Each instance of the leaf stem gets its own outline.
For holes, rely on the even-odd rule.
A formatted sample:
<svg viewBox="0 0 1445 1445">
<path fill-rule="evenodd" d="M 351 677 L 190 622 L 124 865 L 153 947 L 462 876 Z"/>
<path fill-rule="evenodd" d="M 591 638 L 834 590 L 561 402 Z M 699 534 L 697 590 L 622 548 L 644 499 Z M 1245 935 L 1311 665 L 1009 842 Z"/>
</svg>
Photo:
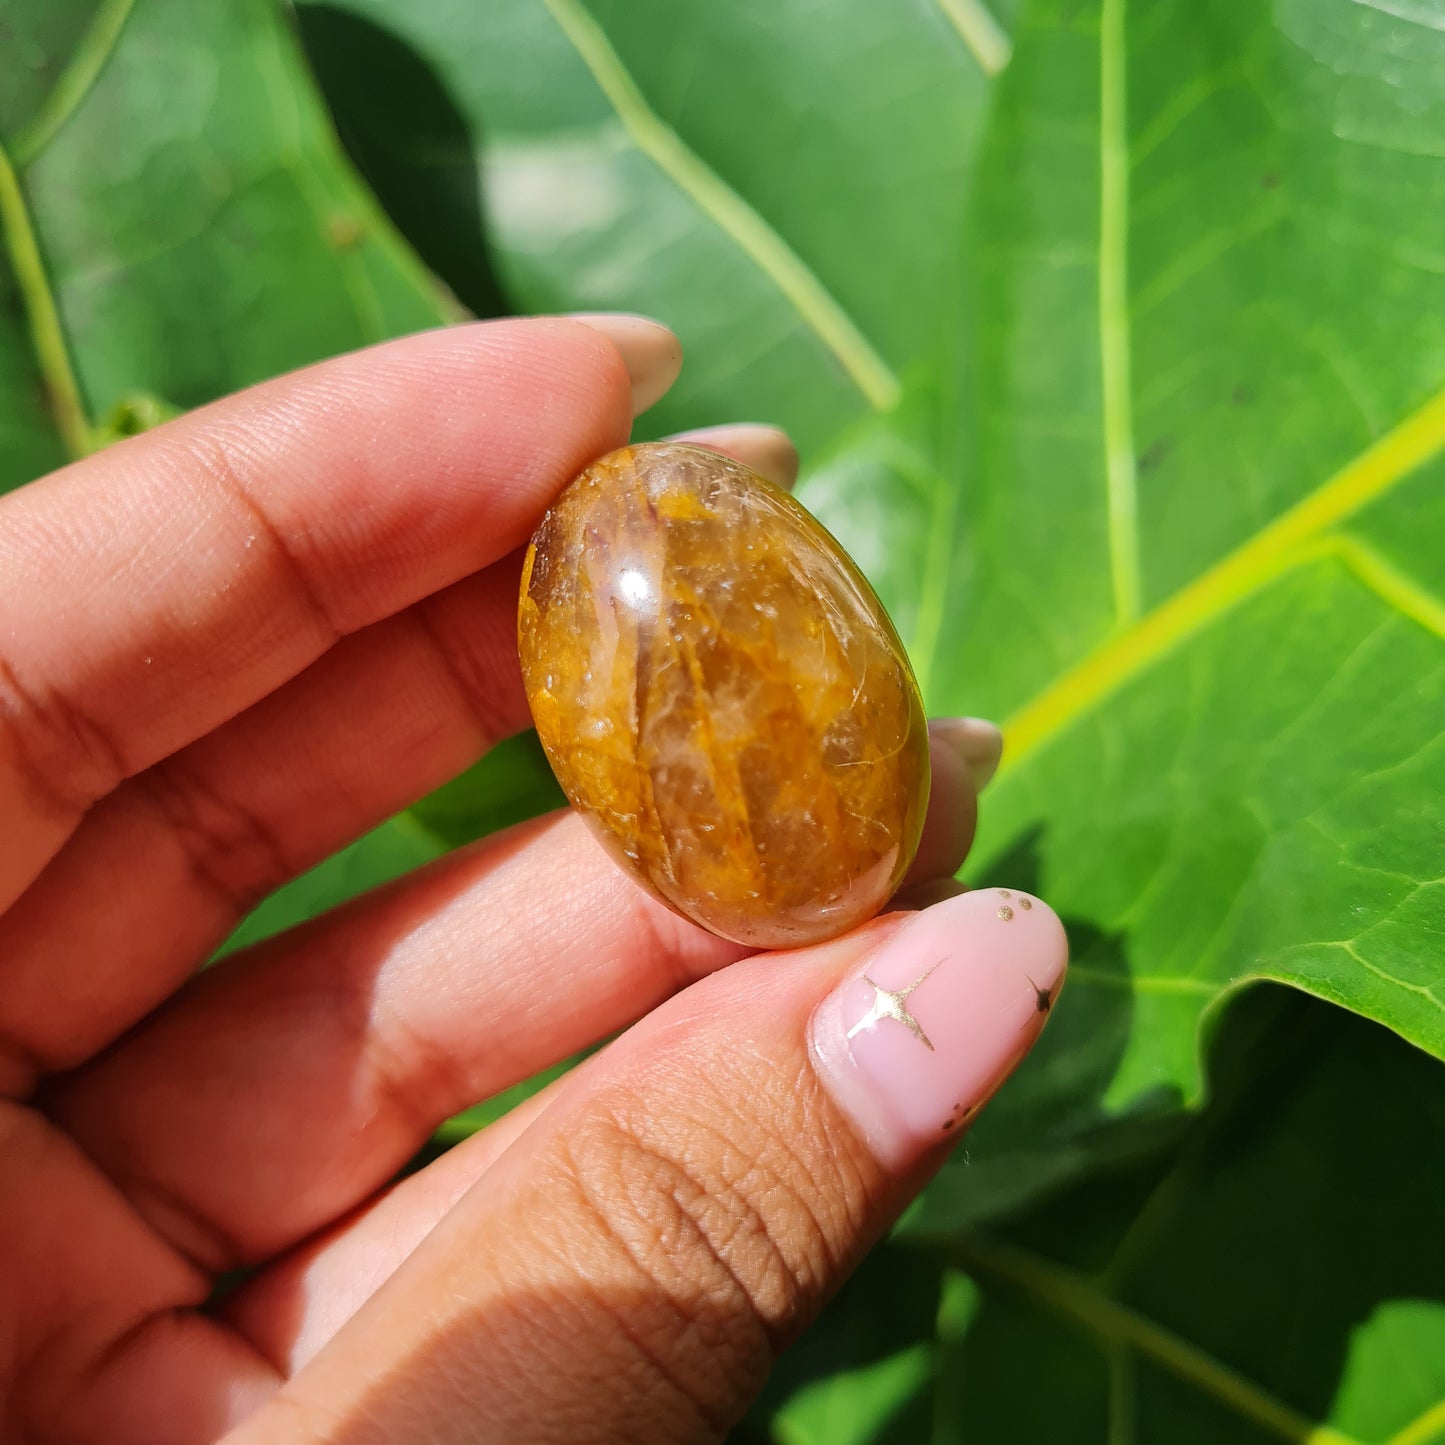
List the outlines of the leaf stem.
<svg viewBox="0 0 1445 1445">
<path fill-rule="evenodd" d="M 33 346 L 57 430 L 71 457 L 83 457 L 91 448 L 91 429 L 84 409 L 51 285 L 47 276 L 19 178 L 4 147 L 0 143 L 0 227 L 25 309 Z"/>
<path fill-rule="evenodd" d="M 39 109 L 29 122 L 13 139 L 11 149 L 14 166 L 21 171 L 39 155 L 68 120 L 89 92 L 108 59 L 133 8 L 134 0 L 102 0 L 65 67 Z"/>
<path fill-rule="evenodd" d="M 1239 1414 L 1294 1445 L 1362 1445 L 1353 1438 L 1327 1425 L 1317 1424 L 1263 1390 L 1247 1377 L 1140 1313 L 1101 1293 L 1087 1277 L 1000 1241 L 983 1244 L 974 1240 L 956 1250 L 956 1259 L 966 1271 L 1000 1279 L 1081 1326 L 1109 1347 L 1132 1347 L 1164 1369 L 1234 1409 Z"/>
</svg>

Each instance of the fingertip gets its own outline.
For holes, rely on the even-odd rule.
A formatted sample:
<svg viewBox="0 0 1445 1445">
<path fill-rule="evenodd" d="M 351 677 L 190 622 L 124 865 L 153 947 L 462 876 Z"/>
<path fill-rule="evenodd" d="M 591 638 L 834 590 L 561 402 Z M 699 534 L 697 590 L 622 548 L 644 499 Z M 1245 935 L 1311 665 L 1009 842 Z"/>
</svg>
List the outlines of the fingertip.
<svg viewBox="0 0 1445 1445">
<path fill-rule="evenodd" d="M 741 463 L 784 490 L 791 491 L 797 479 L 800 464 L 798 451 L 785 431 L 772 425 L 755 423 L 733 423 L 691 430 L 673 435 L 668 440 L 693 444 L 719 453 Z"/>
<path fill-rule="evenodd" d="M 848 1117 L 880 1163 L 895 1173 L 907 1172 L 932 1151 L 959 1135 L 1032 1047 L 1056 1003 L 1066 972 L 1068 947 L 1062 923 L 1046 903 L 1021 890 L 995 888 L 964 893 L 911 916 L 822 1002 L 809 1024 L 809 1040 L 815 1068 L 840 1110 Z"/>
<path fill-rule="evenodd" d="M 650 409 L 669 391 L 680 373 L 683 361 L 681 342 L 668 327 L 648 317 L 624 313 L 574 313 L 562 319 L 582 324 L 606 337 L 620 356 L 627 373 L 631 390 L 631 409 L 634 417 Z"/>
<path fill-rule="evenodd" d="M 909 888 L 927 881 L 951 877 L 964 863 L 976 832 L 978 813 L 977 791 L 970 761 L 952 742 L 951 719 L 938 719 L 929 723 L 931 779 L 927 809 L 919 845 L 903 887 Z"/>
<path fill-rule="evenodd" d="M 966 765 L 971 775 L 975 792 L 982 792 L 995 775 L 1002 757 L 1004 740 L 1001 730 L 989 720 L 973 717 L 947 717 L 933 720 L 930 724 L 930 740 L 935 747 L 948 750 Z"/>
</svg>

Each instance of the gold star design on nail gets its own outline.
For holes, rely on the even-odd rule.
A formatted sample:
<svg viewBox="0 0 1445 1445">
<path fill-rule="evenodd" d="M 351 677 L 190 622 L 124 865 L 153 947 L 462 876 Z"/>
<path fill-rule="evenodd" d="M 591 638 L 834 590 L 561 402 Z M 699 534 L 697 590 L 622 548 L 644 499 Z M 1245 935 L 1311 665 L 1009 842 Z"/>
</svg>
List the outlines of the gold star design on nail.
<svg viewBox="0 0 1445 1445">
<path fill-rule="evenodd" d="M 907 998 L 945 961 L 941 959 L 901 990 L 889 990 L 879 985 L 865 973 L 862 980 L 874 989 L 875 998 L 868 1012 L 847 1031 L 846 1038 L 851 1039 L 863 1029 L 872 1027 L 884 1019 L 892 1019 L 902 1024 L 930 1051 L 934 1051 L 934 1046 L 906 1005 Z"/>
</svg>

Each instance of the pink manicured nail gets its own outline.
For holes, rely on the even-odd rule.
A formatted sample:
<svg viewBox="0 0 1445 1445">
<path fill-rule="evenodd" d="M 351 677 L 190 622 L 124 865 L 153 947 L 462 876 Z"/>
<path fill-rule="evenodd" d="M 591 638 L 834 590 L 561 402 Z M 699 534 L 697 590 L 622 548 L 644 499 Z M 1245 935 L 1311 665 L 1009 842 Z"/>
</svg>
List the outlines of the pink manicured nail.
<svg viewBox="0 0 1445 1445">
<path fill-rule="evenodd" d="M 936 1144 L 958 1135 L 1033 1045 L 1063 985 L 1068 946 L 1061 923 L 1047 904 L 1017 890 L 989 889 L 949 899 L 913 916 L 817 1008 L 808 1031 L 816 1068 L 833 1097 L 887 1167 L 903 1170 Z"/>
</svg>

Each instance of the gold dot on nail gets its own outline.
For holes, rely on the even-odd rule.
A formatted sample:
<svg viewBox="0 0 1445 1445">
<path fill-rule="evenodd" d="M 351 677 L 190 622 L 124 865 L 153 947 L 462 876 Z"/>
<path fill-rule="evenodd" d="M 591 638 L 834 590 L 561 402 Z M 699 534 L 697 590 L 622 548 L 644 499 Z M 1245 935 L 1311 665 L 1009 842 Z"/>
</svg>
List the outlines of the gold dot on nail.
<svg viewBox="0 0 1445 1445">
<path fill-rule="evenodd" d="M 1020 907 L 1026 911 L 1031 910 L 1032 904 L 1031 900 L 1026 897 L 1019 899 Z"/>
<path fill-rule="evenodd" d="M 1014 917 L 1014 913 L 1011 907 L 1004 905 L 997 910 L 997 917 L 1004 921 L 1010 921 Z"/>
<path fill-rule="evenodd" d="M 997 894 L 1001 897 L 1007 899 L 1011 897 L 1009 890 L 1003 889 L 999 889 Z"/>
</svg>

